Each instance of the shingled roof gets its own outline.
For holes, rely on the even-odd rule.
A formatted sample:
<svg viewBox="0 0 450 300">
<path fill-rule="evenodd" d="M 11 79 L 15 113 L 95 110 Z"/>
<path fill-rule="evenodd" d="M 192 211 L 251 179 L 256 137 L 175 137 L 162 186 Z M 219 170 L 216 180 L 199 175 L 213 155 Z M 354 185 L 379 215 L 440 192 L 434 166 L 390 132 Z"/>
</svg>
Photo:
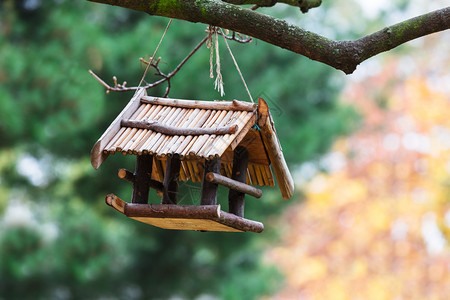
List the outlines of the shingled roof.
<svg viewBox="0 0 450 300">
<path fill-rule="evenodd" d="M 201 182 L 203 177 L 203 168 L 205 159 L 211 159 L 215 157 L 221 157 L 221 174 L 231 178 L 233 159 L 233 151 L 238 145 L 246 147 L 249 153 L 249 161 L 247 173 L 247 184 L 266 186 L 274 186 L 274 179 L 270 165 L 273 169 L 284 198 L 289 199 L 293 192 L 293 182 L 282 153 L 266 103 L 261 99 L 259 105 L 238 101 L 199 101 L 149 97 L 144 89 L 139 89 L 128 104 L 100 138 L 94 146 L 91 153 L 91 163 L 96 170 L 110 154 L 120 153 L 127 155 L 135 155 L 150 154 L 154 156 L 152 172 L 152 178 L 163 182 L 165 170 L 165 161 L 169 156 L 177 155 L 181 158 L 180 180 L 184 181 L 191 180 L 195 182 Z M 164 126 L 174 129 L 193 130 L 200 128 L 228 128 L 229 132 L 225 134 L 199 134 L 185 135 L 174 133 L 168 133 L 152 127 L 131 127 L 130 124 L 139 122 Z"/>
</svg>

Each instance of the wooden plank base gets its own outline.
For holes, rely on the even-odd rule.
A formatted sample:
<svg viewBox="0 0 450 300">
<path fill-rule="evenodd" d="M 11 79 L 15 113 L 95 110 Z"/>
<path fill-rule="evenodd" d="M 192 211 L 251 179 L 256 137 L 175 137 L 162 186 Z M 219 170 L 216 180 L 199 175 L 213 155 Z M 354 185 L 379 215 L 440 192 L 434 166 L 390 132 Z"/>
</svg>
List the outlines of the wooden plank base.
<svg viewBox="0 0 450 300">
<path fill-rule="evenodd" d="M 131 217 L 132 219 L 154 226 L 165 229 L 180 230 L 210 231 L 236 232 L 245 232 L 232 227 L 224 225 L 219 222 L 213 220 L 203 219 L 194 219 L 172 218 L 161 218 L 139 217 Z"/>
<path fill-rule="evenodd" d="M 261 233 L 265 226 L 259 222 L 246 219 L 220 210 L 220 205 L 184 205 L 162 204 L 147 204 L 127 203 L 113 194 L 109 194 L 105 200 L 107 204 L 128 217 L 147 224 L 165 229 L 181 230 L 243 232 L 247 231 Z"/>
</svg>

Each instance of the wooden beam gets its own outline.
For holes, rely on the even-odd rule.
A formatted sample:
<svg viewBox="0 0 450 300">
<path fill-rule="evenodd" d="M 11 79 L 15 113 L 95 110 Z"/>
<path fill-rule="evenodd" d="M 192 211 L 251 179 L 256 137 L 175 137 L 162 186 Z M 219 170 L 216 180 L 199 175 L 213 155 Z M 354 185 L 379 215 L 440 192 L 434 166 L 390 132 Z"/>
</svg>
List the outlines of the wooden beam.
<svg viewBox="0 0 450 300">
<path fill-rule="evenodd" d="M 150 187 L 154 189 L 158 192 L 163 193 L 164 187 L 163 183 L 160 182 L 156 180 L 151 179 L 149 183 Z"/>
<path fill-rule="evenodd" d="M 152 170 L 153 160 L 153 156 L 148 154 L 144 154 L 136 157 L 136 170 L 134 174 L 133 189 L 132 199 L 132 203 L 148 203 L 148 199 L 150 184 Z"/>
<path fill-rule="evenodd" d="M 212 219 L 220 217 L 221 211 L 220 205 L 178 205 L 156 204 L 134 204 L 128 203 L 124 210 L 125 215 L 129 217 L 143 217 L 164 218 L 170 215 L 170 218 L 184 218 L 189 219 L 193 218 Z"/>
<path fill-rule="evenodd" d="M 135 174 L 128 170 L 124 169 L 120 169 L 118 172 L 118 177 L 122 179 L 126 180 L 133 183 L 135 180 Z M 159 181 L 152 179 L 150 179 L 149 183 L 149 187 L 154 189 L 157 191 L 162 193 L 163 191 L 163 183 L 162 183 Z"/>
<path fill-rule="evenodd" d="M 230 101 L 209 101 L 187 100 L 173 99 L 144 96 L 141 100 L 142 103 L 147 103 L 157 105 L 172 106 L 186 108 L 193 108 L 217 110 L 247 111 L 252 111 L 256 110 L 256 104 L 236 100 Z"/>
<path fill-rule="evenodd" d="M 105 199 L 106 204 L 112 207 L 119 212 L 121 212 L 123 215 L 125 212 L 125 207 L 128 203 L 117 197 L 116 195 L 112 194 L 108 194 Z"/>
<path fill-rule="evenodd" d="M 121 121 L 121 127 L 129 127 L 143 129 L 151 130 L 157 132 L 167 135 L 175 136 L 176 135 L 181 136 L 194 135 L 206 135 L 217 134 L 219 135 L 232 134 L 236 133 L 238 129 L 238 125 L 226 126 L 219 127 L 213 128 L 181 128 L 165 124 L 159 123 L 158 121 L 150 120 L 133 120 L 125 119 Z"/>
<path fill-rule="evenodd" d="M 221 211 L 220 221 L 221 223 L 234 228 L 237 228 L 244 231 L 249 231 L 253 232 L 260 233 L 264 230 L 264 226 L 263 223 L 246 219 L 235 215 L 234 214 Z"/>
<path fill-rule="evenodd" d="M 231 179 L 241 183 L 245 184 L 246 179 L 246 175 L 249 157 L 249 153 L 245 147 L 239 146 L 234 149 L 233 166 Z M 229 212 L 238 216 L 244 217 L 245 197 L 245 193 L 235 189 L 230 188 L 229 193 L 228 199 L 229 203 Z"/>
<path fill-rule="evenodd" d="M 121 120 L 126 118 L 130 118 L 132 115 L 138 108 L 141 104 L 140 100 L 142 96 L 146 95 L 146 89 L 138 89 L 130 101 L 127 105 L 111 124 L 99 139 L 94 146 L 91 151 L 91 163 L 94 168 L 98 169 L 103 162 L 108 156 L 110 154 L 102 152 L 104 149 L 115 135 L 118 133 L 121 127 Z"/>
<path fill-rule="evenodd" d="M 263 195 L 261 190 L 246 184 L 229 178 L 213 172 L 209 172 L 206 176 L 206 181 L 213 183 L 219 184 L 234 190 L 250 195 L 254 197 L 259 198 Z"/>
<path fill-rule="evenodd" d="M 206 180 L 206 176 L 208 172 L 220 173 L 220 157 L 218 158 L 214 158 L 210 160 L 205 160 L 201 195 L 201 205 L 216 205 L 217 201 L 217 193 L 218 185 L 215 183 Z"/>
<path fill-rule="evenodd" d="M 121 179 L 127 180 L 128 181 L 134 183 L 135 179 L 135 175 L 131 171 L 124 169 L 119 169 L 118 173 L 118 177 Z"/>
<path fill-rule="evenodd" d="M 258 125 L 261 131 L 261 136 L 265 146 L 281 192 L 284 199 L 287 200 L 292 197 L 294 189 L 294 183 L 283 154 L 282 148 L 277 137 L 272 118 L 269 111 L 267 103 L 261 98 L 259 98 L 258 109 Z"/>
<path fill-rule="evenodd" d="M 177 204 L 178 188 L 178 183 L 181 163 L 179 155 L 176 154 L 171 157 L 167 157 L 165 173 L 163 187 L 163 194 L 161 202 L 163 204 Z"/>
<path fill-rule="evenodd" d="M 128 203 L 122 200 L 113 194 L 109 194 L 105 200 L 106 204 L 112 207 L 126 216 L 145 223 L 162 228 L 168 229 L 185 230 L 214 231 L 222 231 L 237 232 L 248 231 L 260 233 L 264 230 L 264 225 L 259 222 L 246 219 L 220 210 L 220 205 L 184 205 L 150 204 L 138 204 Z"/>
</svg>

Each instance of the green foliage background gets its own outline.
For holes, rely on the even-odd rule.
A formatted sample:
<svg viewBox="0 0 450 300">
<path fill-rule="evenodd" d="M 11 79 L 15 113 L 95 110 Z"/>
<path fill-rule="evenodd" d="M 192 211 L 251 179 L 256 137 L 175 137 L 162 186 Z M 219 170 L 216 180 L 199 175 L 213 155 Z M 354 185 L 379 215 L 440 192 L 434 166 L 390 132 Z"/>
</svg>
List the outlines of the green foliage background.
<svg viewBox="0 0 450 300">
<path fill-rule="evenodd" d="M 126 200 L 131 193 L 131 186 L 116 179 L 116 169 L 123 167 L 133 169 L 133 158 L 116 156 L 107 160 L 97 172 L 89 165 L 90 148 L 131 97 L 132 93 L 106 95 L 104 90 L 86 71 L 92 69 L 103 78 L 108 79 L 114 75 L 131 85 L 137 85 L 144 70 L 137 58 L 152 55 L 168 20 L 122 9 L 80 1 L 51 0 L 47 1 L 3 0 L 0 6 L 0 299 L 90 299 L 94 298 L 127 299 L 167 298 L 176 295 L 191 299 L 205 294 L 226 299 L 252 299 L 275 291 L 282 282 L 274 267 L 265 265 L 262 260 L 263 249 L 276 242 L 277 232 L 269 220 L 287 206 L 276 189 L 266 190 L 262 200 L 247 200 L 246 217 L 268 222 L 263 234 L 205 233 L 161 230 L 122 217 L 104 205 L 104 196 L 112 191 Z M 336 137 L 349 131 L 357 118 L 352 109 L 339 105 L 336 100 L 342 83 L 330 68 L 259 41 L 248 45 L 232 44 L 232 48 L 254 97 L 261 96 L 269 102 L 286 157 L 292 169 L 301 162 L 314 159 L 326 151 Z M 170 97 L 196 99 L 220 99 L 209 76 L 209 50 L 203 47 L 173 79 Z M 203 38 L 205 26 L 174 20 L 158 54 L 171 70 Z M 222 70 L 225 84 L 226 99 L 247 99 L 247 95 L 225 47 L 221 45 Z M 183 184 L 179 193 L 185 204 L 198 203 L 198 185 Z M 153 95 L 163 95 L 165 86 L 148 91 Z M 153 202 L 157 202 L 156 195 L 152 194 Z"/>
</svg>

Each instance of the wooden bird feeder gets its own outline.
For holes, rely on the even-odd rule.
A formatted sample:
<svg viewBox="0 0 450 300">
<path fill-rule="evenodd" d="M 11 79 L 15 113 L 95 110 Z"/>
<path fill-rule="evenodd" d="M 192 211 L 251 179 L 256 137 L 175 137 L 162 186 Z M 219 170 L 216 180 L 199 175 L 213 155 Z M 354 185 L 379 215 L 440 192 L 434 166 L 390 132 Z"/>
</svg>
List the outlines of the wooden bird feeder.
<svg viewBox="0 0 450 300">
<path fill-rule="evenodd" d="M 139 89 L 127 105 L 96 143 L 91 151 L 91 163 L 96 170 L 109 155 L 117 153 L 136 155 L 136 168 L 134 173 L 124 169 L 119 170 L 118 176 L 133 183 L 133 192 L 130 204 L 111 194 L 106 197 L 107 204 L 128 217 L 148 224 L 167 229 L 210 231 L 261 232 L 264 227 L 262 223 L 250 220 L 244 218 L 244 201 L 245 193 L 259 199 L 263 192 L 254 186 L 275 186 L 273 171 L 284 199 L 289 199 L 293 193 L 293 181 L 285 161 L 266 102 L 260 98 L 258 105 L 239 101 L 199 101 L 162 98 L 146 96 L 146 89 Z M 200 205 L 177 205 L 178 185 L 180 181 L 202 182 Z M 229 212 L 223 212 L 217 202 L 217 194 L 218 184 L 229 188 Z M 148 204 L 149 188 L 155 189 L 161 197 L 161 204 Z"/>
</svg>

